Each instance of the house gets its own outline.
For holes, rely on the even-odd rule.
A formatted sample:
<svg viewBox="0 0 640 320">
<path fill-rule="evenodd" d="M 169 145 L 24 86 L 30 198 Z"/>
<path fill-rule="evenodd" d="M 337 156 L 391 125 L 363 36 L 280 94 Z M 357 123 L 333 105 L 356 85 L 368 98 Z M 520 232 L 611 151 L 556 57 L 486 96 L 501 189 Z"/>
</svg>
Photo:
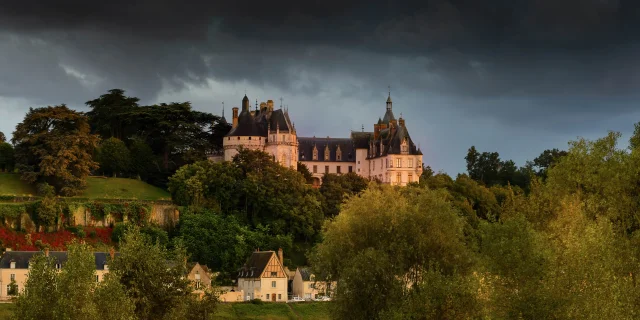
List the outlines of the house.
<svg viewBox="0 0 640 320">
<path fill-rule="evenodd" d="M 264 301 L 277 302 L 282 302 L 287 301 L 288 295 L 288 277 L 283 264 L 283 254 L 282 249 L 279 249 L 277 254 L 273 251 L 262 251 L 256 250 L 252 254 L 243 267 L 239 270 L 238 277 L 238 291 L 244 292 L 244 300 L 260 299 Z"/>
<path fill-rule="evenodd" d="M 330 283 L 322 281 L 318 281 L 312 273 L 306 268 L 297 268 L 293 281 L 293 295 L 305 299 L 316 299 L 320 297 L 331 296 L 332 294 L 332 290 L 335 289 L 335 282 Z"/>
<path fill-rule="evenodd" d="M 33 256 L 37 254 L 43 254 L 54 259 L 56 269 L 62 269 L 67 260 L 67 252 L 61 251 L 50 251 L 46 248 L 43 252 L 27 251 L 13 251 L 7 248 L 6 251 L 0 260 L 0 300 L 5 300 L 17 294 L 24 289 L 24 285 L 28 276 L 29 270 L 29 263 Z M 109 253 L 103 252 L 94 252 L 96 269 L 95 278 L 96 282 L 100 282 L 104 279 L 104 275 L 108 272 L 108 261 L 114 258 L 117 254 L 112 248 Z"/>
<path fill-rule="evenodd" d="M 201 265 L 197 262 L 193 263 L 189 263 L 187 266 L 188 273 L 187 278 L 193 283 L 194 293 L 203 293 L 205 288 L 211 288 L 212 276 L 208 269 L 206 265 Z"/>
</svg>

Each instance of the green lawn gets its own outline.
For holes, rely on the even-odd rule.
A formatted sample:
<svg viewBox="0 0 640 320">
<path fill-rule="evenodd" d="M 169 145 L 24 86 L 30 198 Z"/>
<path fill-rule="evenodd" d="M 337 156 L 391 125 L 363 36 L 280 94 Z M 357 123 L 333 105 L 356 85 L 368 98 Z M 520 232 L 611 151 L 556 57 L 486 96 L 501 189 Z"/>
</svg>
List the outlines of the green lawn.
<svg viewBox="0 0 640 320">
<path fill-rule="evenodd" d="M 264 303 L 260 305 L 245 303 L 231 303 L 219 304 L 215 313 L 211 319 L 232 320 L 238 319 L 245 320 L 286 320 L 311 319 L 326 320 L 330 319 L 329 314 L 329 303 L 325 302 L 314 302 L 306 303 L 302 302 L 300 303 L 292 303 L 288 304 L 282 303 Z"/>
<path fill-rule="evenodd" d="M 19 174 L 0 173 L 0 195 L 35 195 L 36 193 L 35 187 L 32 186 L 19 179 L 21 178 Z"/>
<path fill-rule="evenodd" d="M 87 178 L 87 189 L 78 197 L 82 198 L 103 199 L 129 199 L 152 200 L 170 200 L 170 194 L 164 190 L 135 179 L 94 177 Z M 36 195 L 36 191 L 34 187 L 27 184 L 20 180 L 20 176 L 16 174 L 0 173 L 0 195 Z"/>
<path fill-rule="evenodd" d="M 13 303 L 0 303 L 0 320 L 5 319 L 9 319 L 11 316 L 13 312 Z"/>
<path fill-rule="evenodd" d="M 308 303 L 293 303 L 289 304 L 281 303 L 266 303 L 259 305 L 247 303 L 222 303 L 218 305 L 215 314 L 210 317 L 210 319 L 231 320 L 286 320 L 311 319 L 326 320 L 330 319 L 328 310 L 330 302 L 314 302 Z M 5 319 L 9 319 L 12 313 L 13 303 L 0 303 L 0 320 Z M 289 307 L 290 305 L 300 317 L 298 317 Z"/>
</svg>

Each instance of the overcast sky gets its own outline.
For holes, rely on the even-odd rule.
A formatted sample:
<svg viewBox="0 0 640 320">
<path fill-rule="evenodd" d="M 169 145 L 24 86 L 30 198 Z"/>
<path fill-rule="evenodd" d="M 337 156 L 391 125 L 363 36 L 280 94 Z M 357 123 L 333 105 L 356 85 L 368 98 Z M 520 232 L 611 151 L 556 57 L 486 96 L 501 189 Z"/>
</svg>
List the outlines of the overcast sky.
<svg viewBox="0 0 640 320">
<path fill-rule="evenodd" d="M 389 84 L 396 116 L 403 114 L 413 140 L 421 146 L 426 164 L 453 175 L 466 170 L 464 157 L 471 144 L 482 151 L 498 151 L 503 159 L 513 159 L 519 166 L 549 148 L 567 149 L 567 142 L 579 136 L 592 139 L 603 136 L 610 130 L 623 132 L 625 142 L 640 118 L 637 102 L 640 94 L 640 0 L 421 0 L 416 2 L 336 0 L 312 1 L 227 1 L 147 0 L 141 1 L 21 0 L 3 0 L 0 4 L 0 130 L 9 136 L 28 108 L 64 104 L 83 111 L 85 102 L 118 87 L 145 103 L 190 101 L 195 109 L 220 114 L 224 100 L 229 119 L 232 107 L 239 106 L 245 90 L 252 103 L 283 98 L 300 136 L 348 137 L 350 130 L 373 130 L 373 124 L 383 113 Z"/>
</svg>

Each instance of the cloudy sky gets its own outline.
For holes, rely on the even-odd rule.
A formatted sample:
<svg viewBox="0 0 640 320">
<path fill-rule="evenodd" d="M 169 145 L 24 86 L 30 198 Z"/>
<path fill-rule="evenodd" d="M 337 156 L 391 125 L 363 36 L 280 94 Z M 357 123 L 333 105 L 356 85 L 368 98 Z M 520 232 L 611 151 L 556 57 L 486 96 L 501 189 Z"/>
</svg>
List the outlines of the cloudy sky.
<svg viewBox="0 0 640 320">
<path fill-rule="evenodd" d="M 245 91 L 252 102 L 273 99 L 278 106 L 281 96 L 301 136 L 348 137 L 350 130 L 370 130 L 383 113 L 389 84 L 397 117 L 402 112 L 413 139 L 422 147 L 426 164 L 452 174 L 465 171 L 465 154 L 472 144 L 482 151 L 498 151 L 503 159 L 512 159 L 521 165 L 551 147 L 566 149 L 568 141 L 580 136 L 591 139 L 606 135 L 608 130 L 621 131 L 626 141 L 640 115 L 637 104 L 640 93 L 640 0 L 425 0 L 409 2 L 368 0 L 272 1 L 207 1 L 167 0 L 159 1 L 5 0 L 0 3 L 0 130 L 9 136 L 28 108 L 65 103 L 79 110 L 86 110 L 83 103 L 117 87 L 147 103 L 190 101 L 195 109 L 220 114 L 224 100 L 229 119 L 231 106 L 239 106 Z"/>
</svg>

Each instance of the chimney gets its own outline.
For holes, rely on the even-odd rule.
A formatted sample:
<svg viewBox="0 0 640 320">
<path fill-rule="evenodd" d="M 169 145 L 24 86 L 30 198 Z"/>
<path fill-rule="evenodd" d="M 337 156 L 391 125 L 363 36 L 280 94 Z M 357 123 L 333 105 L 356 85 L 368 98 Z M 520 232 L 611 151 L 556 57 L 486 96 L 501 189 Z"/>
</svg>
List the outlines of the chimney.
<svg viewBox="0 0 640 320">
<path fill-rule="evenodd" d="M 278 250 L 278 258 L 282 264 L 284 264 L 283 257 L 283 250 L 284 249 L 280 248 Z"/>
<path fill-rule="evenodd" d="M 109 251 L 109 254 L 111 258 L 111 260 L 113 260 L 115 256 L 115 250 L 112 246 Z"/>
<path fill-rule="evenodd" d="M 269 112 L 272 112 L 273 110 L 273 100 L 268 100 L 267 103 L 267 107 Z"/>
<path fill-rule="evenodd" d="M 267 103 L 263 102 L 261 102 L 260 105 L 260 109 L 261 113 L 266 111 L 267 109 Z"/>
<path fill-rule="evenodd" d="M 234 107 L 233 109 L 232 107 L 233 119 L 232 126 L 233 128 L 237 127 L 238 123 L 238 112 L 239 108 L 238 107 Z"/>
<path fill-rule="evenodd" d="M 49 255 L 49 249 L 47 246 L 44 250 L 44 253 L 47 258 Z"/>
</svg>

